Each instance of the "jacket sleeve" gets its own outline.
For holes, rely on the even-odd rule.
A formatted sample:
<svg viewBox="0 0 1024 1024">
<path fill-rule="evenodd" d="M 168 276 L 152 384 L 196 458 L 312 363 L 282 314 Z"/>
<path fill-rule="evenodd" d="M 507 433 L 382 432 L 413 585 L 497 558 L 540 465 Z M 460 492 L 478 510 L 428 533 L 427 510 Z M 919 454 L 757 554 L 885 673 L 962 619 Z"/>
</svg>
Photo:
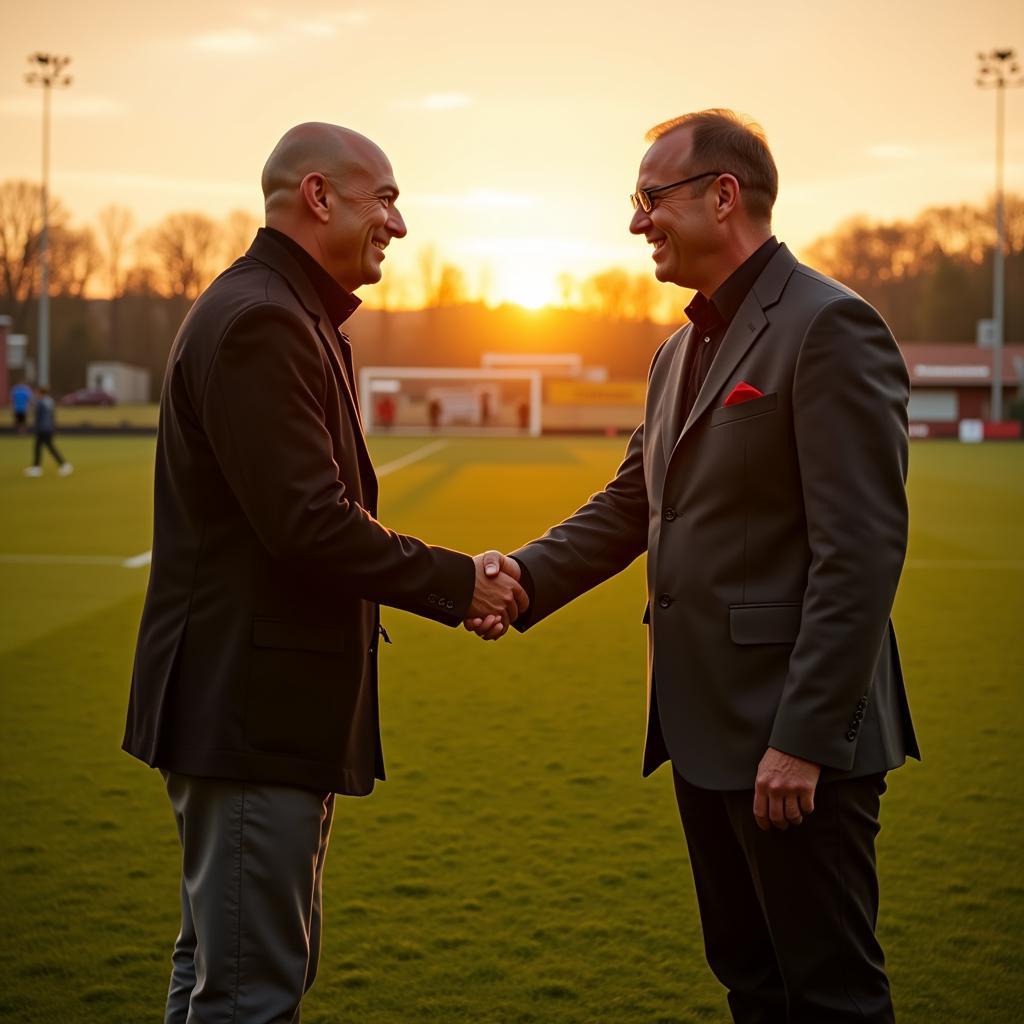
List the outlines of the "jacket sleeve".
<svg viewBox="0 0 1024 1024">
<path fill-rule="evenodd" d="M 272 556 L 331 576 L 355 595 L 454 625 L 463 619 L 472 598 L 476 572 L 471 557 L 387 529 L 349 496 L 333 456 L 332 440 L 325 424 L 326 371 L 318 344 L 305 324 L 284 307 L 269 302 L 246 310 L 227 329 L 213 360 L 200 402 L 201 423 L 221 470 L 260 541 Z"/>
<path fill-rule="evenodd" d="M 524 631 L 595 586 L 624 569 L 648 547 L 648 503 L 643 464 L 643 428 L 642 423 L 631 437 L 624 459 L 612 480 L 569 518 L 546 532 L 544 536 L 511 553 L 525 568 L 531 580 L 533 593 L 530 607 L 515 622 L 515 628 Z"/>
<path fill-rule="evenodd" d="M 905 489 L 908 458 L 907 409 L 910 379 L 898 348 L 882 317 L 863 300 L 844 296 L 825 305 L 807 331 L 796 366 L 793 399 L 795 440 L 800 470 L 811 558 L 800 627 L 770 739 L 772 748 L 845 771 L 853 765 L 857 732 L 850 722 L 863 707 L 882 646 L 906 552 L 909 517 Z"/>
</svg>

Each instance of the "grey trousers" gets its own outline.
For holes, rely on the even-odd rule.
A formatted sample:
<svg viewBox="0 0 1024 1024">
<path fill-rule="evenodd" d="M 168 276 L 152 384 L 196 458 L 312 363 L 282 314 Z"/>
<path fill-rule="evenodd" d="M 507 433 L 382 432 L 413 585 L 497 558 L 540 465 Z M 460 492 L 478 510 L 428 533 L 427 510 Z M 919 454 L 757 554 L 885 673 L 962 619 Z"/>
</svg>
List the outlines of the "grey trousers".
<svg viewBox="0 0 1024 1024">
<path fill-rule="evenodd" d="M 196 777 L 164 772 L 183 850 L 181 891 L 182 925 L 174 950 L 164 1024 L 300 1024 L 300 1000 L 315 979 L 320 945 L 322 874 L 333 814 L 334 794 L 287 786 Z"/>
</svg>

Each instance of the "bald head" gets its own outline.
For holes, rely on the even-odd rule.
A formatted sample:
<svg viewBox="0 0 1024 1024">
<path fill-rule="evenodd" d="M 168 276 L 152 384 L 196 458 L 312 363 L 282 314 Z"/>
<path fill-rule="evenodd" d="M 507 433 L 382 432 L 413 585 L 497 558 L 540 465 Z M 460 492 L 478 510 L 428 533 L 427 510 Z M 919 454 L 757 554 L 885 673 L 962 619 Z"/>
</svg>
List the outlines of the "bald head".
<svg viewBox="0 0 1024 1024">
<path fill-rule="evenodd" d="M 261 182 L 267 211 L 286 209 L 300 202 L 300 186 L 307 175 L 319 171 L 341 185 L 355 171 L 390 169 L 390 164 L 382 150 L 365 136 L 344 127 L 322 122 L 309 122 L 292 127 L 278 142 L 264 166 Z"/>
<path fill-rule="evenodd" d="M 355 131 L 327 123 L 309 122 L 290 129 L 274 148 L 263 169 L 262 177 L 267 227 L 282 232 L 311 254 L 339 284 L 350 291 L 379 280 L 386 249 L 392 239 L 406 235 L 406 225 L 396 206 L 399 191 L 390 162 L 379 146 Z"/>
</svg>

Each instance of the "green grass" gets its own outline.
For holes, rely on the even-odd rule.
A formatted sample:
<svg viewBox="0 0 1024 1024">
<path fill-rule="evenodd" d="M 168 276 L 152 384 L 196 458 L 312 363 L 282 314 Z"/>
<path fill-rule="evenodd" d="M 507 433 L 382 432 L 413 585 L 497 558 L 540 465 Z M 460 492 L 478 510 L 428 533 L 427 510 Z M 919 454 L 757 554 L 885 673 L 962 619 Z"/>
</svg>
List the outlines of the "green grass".
<svg viewBox="0 0 1024 1024">
<path fill-rule="evenodd" d="M 671 1024 L 728 1020 L 723 994 L 704 964 L 692 884 L 666 769 L 644 782 L 639 775 L 644 716 L 643 576 L 640 563 L 527 635 L 488 644 L 403 613 L 384 611 L 394 645 L 384 649 L 382 694 L 385 752 L 390 778 L 371 798 L 339 803 L 325 879 L 326 928 L 319 978 L 303 1009 L 306 1023 Z M 883 806 L 881 926 L 900 1020 L 922 1024 L 1019 1021 L 1024 1013 L 1021 744 L 1024 727 L 1024 570 L 1024 445 L 967 447 L 933 442 L 912 449 L 912 547 L 895 615 L 925 761 L 894 773 Z M 112 565 L 18 565 L 1 562 L 0 866 L 0 1020 L 47 1024 L 159 1020 L 177 921 L 178 843 L 160 777 L 118 751 L 145 572 Z M 578 505 L 615 468 L 624 444 L 605 440 L 465 440 L 384 479 L 382 515 L 394 527 L 467 550 L 518 545 Z M 0 553 L 128 557 L 149 548 L 152 440 L 67 438 L 62 442 L 77 471 L 71 478 L 24 479 L 27 440 L 0 439 Z M 379 465 L 425 442 L 387 438 L 372 445 Z"/>
<path fill-rule="evenodd" d="M 57 426 L 77 426 L 81 425 L 110 426 L 156 427 L 158 418 L 159 406 L 155 403 L 147 404 L 124 404 L 112 406 L 87 406 L 57 407 Z"/>
</svg>

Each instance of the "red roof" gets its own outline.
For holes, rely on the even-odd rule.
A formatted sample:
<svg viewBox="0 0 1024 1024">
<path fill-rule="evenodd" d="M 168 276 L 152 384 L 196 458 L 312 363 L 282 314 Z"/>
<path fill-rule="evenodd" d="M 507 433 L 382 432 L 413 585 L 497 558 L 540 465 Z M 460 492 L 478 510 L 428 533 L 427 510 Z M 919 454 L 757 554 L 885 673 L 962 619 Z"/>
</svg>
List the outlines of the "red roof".
<svg viewBox="0 0 1024 1024">
<path fill-rule="evenodd" d="M 972 344 L 911 342 L 901 343 L 900 347 L 909 370 L 912 386 L 942 385 L 963 385 L 990 386 L 992 379 L 992 350 Z M 1024 345 L 1003 345 L 1002 383 L 1012 385 L 1019 384 L 1024 375 Z"/>
</svg>

